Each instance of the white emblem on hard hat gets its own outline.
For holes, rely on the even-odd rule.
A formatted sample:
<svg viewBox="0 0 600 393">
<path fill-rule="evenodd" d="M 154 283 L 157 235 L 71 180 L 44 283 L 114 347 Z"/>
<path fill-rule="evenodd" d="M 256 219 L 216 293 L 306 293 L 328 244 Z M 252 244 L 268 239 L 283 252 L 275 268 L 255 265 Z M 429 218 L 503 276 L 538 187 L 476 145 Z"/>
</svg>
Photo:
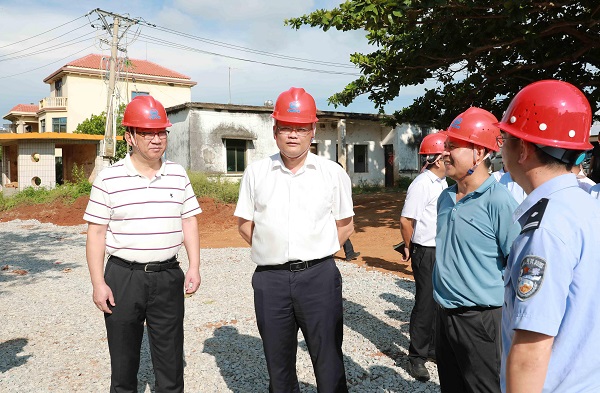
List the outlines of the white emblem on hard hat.
<svg viewBox="0 0 600 393">
<path fill-rule="evenodd" d="M 547 124 L 543 123 L 542 122 L 539 126 L 539 128 L 541 131 L 545 131 L 547 128 Z"/>
<path fill-rule="evenodd" d="M 516 118 L 515 116 L 511 116 L 509 121 L 511 122 L 509 123 L 514 123 L 516 122 Z"/>
<path fill-rule="evenodd" d="M 568 134 L 569 136 L 569 137 L 573 138 L 576 134 L 577 133 L 573 130 L 570 130 Z"/>
</svg>

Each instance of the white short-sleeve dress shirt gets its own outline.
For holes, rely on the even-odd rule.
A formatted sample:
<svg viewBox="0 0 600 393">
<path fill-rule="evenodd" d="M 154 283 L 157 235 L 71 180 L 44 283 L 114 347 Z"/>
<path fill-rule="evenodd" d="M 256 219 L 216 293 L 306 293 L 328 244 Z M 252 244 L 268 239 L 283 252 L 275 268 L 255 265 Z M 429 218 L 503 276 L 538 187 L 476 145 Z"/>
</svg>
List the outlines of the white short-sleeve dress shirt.
<svg viewBox="0 0 600 393">
<path fill-rule="evenodd" d="M 437 218 L 437 201 L 440 194 L 448 185 L 445 178 L 440 178 L 429 170 L 425 170 L 415 178 L 408 188 L 401 216 L 415 220 L 415 226 L 411 242 L 428 247 L 435 247 L 436 228 Z"/>
<path fill-rule="evenodd" d="M 308 261 L 332 255 L 340 249 L 336 225 L 336 221 L 354 216 L 351 194 L 351 183 L 347 174 L 336 162 L 308 153 L 305 163 L 295 174 L 285 167 L 279 153 L 248 165 L 242 178 L 239 197 L 234 215 L 254 222 L 251 257 L 253 261 L 259 265 L 276 265 L 296 260 Z"/>
</svg>

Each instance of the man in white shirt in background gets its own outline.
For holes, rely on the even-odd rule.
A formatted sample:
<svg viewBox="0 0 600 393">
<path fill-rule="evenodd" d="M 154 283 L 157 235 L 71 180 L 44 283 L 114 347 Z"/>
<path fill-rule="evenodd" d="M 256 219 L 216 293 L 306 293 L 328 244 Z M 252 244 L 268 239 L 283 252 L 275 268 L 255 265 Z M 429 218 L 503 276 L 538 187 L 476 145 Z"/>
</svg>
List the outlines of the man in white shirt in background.
<svg viewBox="0 0 600 393">
<path fill-rule="evenodd" d="M 580 188 L 589 193 L 591 188 L 597 184 L 589 178 L 586 174 L 581 163 L 580 164 L 572 166 L 571 172 L 576 175 L 577 181 Z"/>
<path fill-rule="evenodd" d="M 498 182 L 506 187 L 519 205 L 528 196 L 525 192 L 512 178 L 509 172 L 507 172 L 504 166 L 500 170 L 492 173 L 492 175 Z"/>
<path fill-rule="evenodd" d="M 448 185 L 445 179 L 445 167 L 441 158 L 447 136 L 444 132 L 426 135 L 420 146 L 419 154 L 425 156 L 425 163 L 422 173 L 417 176 L 408 188 L 400 220 L 401 232 L 405 245 L 402 261 L 407 262 L 410 258 L 415 284 L 415 303 L 411 313 L 409 330 L 410 336 L 408 371 L 416 379 L 422 381 L 428 381 L 430 376 L 425 364 L 428 358 L 435 359 L 435 313 L 437 306 L 433 298 L 432 272 L 435 262 L 435 244 L 437 213 L 437 201 L 440 194 Z"/>
</svg>

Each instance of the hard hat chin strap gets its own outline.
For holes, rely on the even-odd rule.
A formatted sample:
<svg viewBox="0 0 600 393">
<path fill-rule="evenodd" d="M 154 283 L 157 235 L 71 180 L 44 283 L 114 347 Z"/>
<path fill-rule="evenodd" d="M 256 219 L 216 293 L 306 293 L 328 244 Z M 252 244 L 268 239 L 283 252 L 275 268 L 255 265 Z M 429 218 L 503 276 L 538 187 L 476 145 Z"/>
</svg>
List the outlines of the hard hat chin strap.
<svg viewBox="0 0 600 393">
<path fill-rule="evenodd" d="M 478 166 L 482 163 L 490 156 L 491 152 L 486 153 L 486 154 L 481 161 L 477 163 L 476 160 L 476 151 L 477 150 L 473 149 L 473 160 L 474 164 L 467 172 L 464 176 L 459 179 L 460 182 L 468 176 L 472 175 Z"/>
<path fill-rule="evenodd" d="M 429 161 L 429 159 L 430 155 L 427 155 L 425 159 L 425 162 L 420 171 L 421 172 L 423 172 L 426 168 L 427 166 L 432 165 L 439 161 L 442 157 L 442 155 L 443 154 L 439 153 L 433 156 L 436 158 L 432 161 Z"/>
</svg>

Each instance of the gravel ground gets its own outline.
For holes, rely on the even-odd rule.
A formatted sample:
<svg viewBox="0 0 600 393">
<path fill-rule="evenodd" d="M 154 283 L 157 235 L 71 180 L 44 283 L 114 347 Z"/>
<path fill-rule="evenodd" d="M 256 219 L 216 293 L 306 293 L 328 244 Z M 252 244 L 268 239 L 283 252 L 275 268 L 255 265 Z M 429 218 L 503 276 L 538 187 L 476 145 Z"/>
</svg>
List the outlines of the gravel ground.
<svg viewBox="0 0 600 393">
<path fill-rule="evenodd" d="M 85 262 L 85 226 L 60 227 L 31 220 L 23 221 L 0 222 L 0 316 L 0 392 L 108 392 L 110 367 L 103 318 L 91 301 L 91 287 Z M 224 249 L 203 249 L 201 271 L 203 282 L 197 294 L 186 300 L 185 334 L 185 379 L 187 392 L 267 392 L 268 379 L 260 338 L 256 327 L 250 281 L 254 267 L 247 248 Z M 345 321 L 343 348 L 350 392 L 440 392 L 435 363 L 426 363 L 433 379 L 426 383 L 416 381 L 407 374 L 408 322 L 414 295 L 414 282 L 376 271 L 368 271 L 353 264 L 337 261 L 344 281 Z M 302 392 L 316 392 L 316 385 L 306 346 L 300 334 L 297 368 Z M 145 335 L 139 376 L 139 392 L 153 392 L 153 375 L 147 340 Z M 187 266 L 185 252 L 180 252 L 180 260 Z"/>
</svg>

